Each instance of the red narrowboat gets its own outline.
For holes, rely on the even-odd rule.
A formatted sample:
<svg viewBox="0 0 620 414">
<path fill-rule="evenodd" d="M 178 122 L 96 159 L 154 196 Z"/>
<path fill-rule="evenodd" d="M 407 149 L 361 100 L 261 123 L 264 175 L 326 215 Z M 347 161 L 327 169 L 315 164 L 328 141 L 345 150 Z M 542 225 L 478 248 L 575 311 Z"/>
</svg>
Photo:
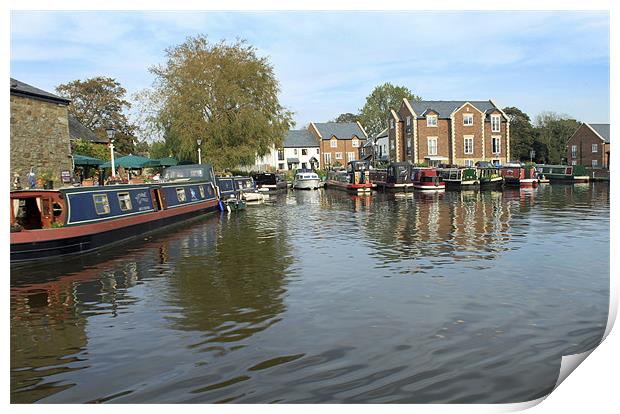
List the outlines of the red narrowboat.
<svg viewBox="0 0 620 414">
<path fill-rule="evenodd" d="M 431 167 L 413 167 L 411 174 L 411 181 L 413 182 L 413 186 L 415 190 L 424 191 L 445 191 L 445 184 L 435 168 Z"/>
<path fill-rule="evenodd" d="M 511 187 L 534 188 L 538 186 L 538 178 L 535 166 L 530 166 L 519 163 L 509 163 L 501 167 L 501 174 L 504 179 L 505 186 Z"/>
<path fill-rule="evenodd" d="M 374 185 L 370 179 L 369 168 L 369 163 L 366 161 L 350 161 L 347 166 L 347 170 L 330 171 L 325 183 L 325 187 L 343 190 L 354 193 L 361 194 L 370 192 Z"/>
</svg>

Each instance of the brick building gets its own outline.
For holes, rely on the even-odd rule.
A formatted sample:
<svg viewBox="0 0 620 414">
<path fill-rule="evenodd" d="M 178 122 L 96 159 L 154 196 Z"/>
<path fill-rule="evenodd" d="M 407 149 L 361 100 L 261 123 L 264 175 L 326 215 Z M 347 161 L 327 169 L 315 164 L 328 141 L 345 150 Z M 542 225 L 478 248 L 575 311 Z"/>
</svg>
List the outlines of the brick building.
<svg viewBox="0 0 620 414">
<path fill-rule="evenodd" d="M 344 166 L 350 161 L 361 159 L 361 151 L 368 137 L 366 133 L 359 122 L 337 123 L 338 122 L 316 123 L 311 122 L 308 129 L 319 143 L 320 149 L 320 168 L 323 169 L 336 166 Z"/>
<path fill-rule="evenodd" d="M 593 124 L 583 123 L 568 140 L 567 145 L 567 160 L 570 165 L 581 165 L 595 169 L 609 169 L 610 143 L 610 124 Z"/>
<path fill-rule="evenodd" d="M 37 175 L 49 174 L 55 185 L 59 185 L 61 172 L 65 170 L 70 171 L 72 166 L 68 113 L 69 100 L 60 97 L 11 78 L 10 83 L 10 165 L 11 181 L 16 173 L 20 175 L 22 181 L 22 185 L 26 185 L 26 176 L 32 167 Z"/>
<path fill-rule="evenodd" d="M 425 163 L 429 165 L 452 164 L 463 166 L 473 165 L 478 161 L 489 161 L 499 165 L 510 161 L 510 122 L 505 113 L 491 101 L 409 101 L 404 99 L 399 108 L 391 110 L 388 119 L 389 160 L 398 162 L 407 161 L 417 164 Z"/>
</svg>

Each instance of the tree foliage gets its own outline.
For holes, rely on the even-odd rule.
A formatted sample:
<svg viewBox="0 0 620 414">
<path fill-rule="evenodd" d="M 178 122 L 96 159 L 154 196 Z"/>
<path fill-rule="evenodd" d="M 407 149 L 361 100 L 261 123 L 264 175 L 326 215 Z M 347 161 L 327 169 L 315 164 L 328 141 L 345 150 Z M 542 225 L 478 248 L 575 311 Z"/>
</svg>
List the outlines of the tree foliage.
<svg viewBox="0 0 620 414">
<path fill-rule="evenodd" d="M 516 160 L 529 160 L 530 155 L 530 151 L 533 147 L 535 136 L 535 130 L 528 115 L 516 107 L 507 107 L 503 109 L 510 121 L 510 147 L 511 157 Z"/>
<path fill-rule="evenodd" d="M 404 98 L 410 100 L 418 101 L 422 99 L 415 95 L 407 88 L 403 86 L 396 86 L 388 83 L 376 86 L 366 100 L 364 107 L 360 109 L 359 120 L 369 135 L 374 137 L 387 127 L 387 120 L 390 108 L 397 109 Z"/>
<path fill-rule="evenodd" d="M 217 168 L 233 168 L 240 165 L 250 165 L 254 163 L 256 155 L 265 155 L 273 145 L 281 146 L 286 132 L 292 124 L 292 113 L 284 108 L 278 101 L 279 86 L 272 67 L 266 58 L 257 56 L 255 48 L 249 45 L 245 41 L 210 43 L 205 36 L 189 37 L 183 44 L 166 49 L 167 63 L 149 69 L 155 77 L 154 88 L 144 95 L 148 100 L 157 104 L 157 111 L 148 118 L 159 130 L 165 141 L 165 146 L 176 158 L 197 160 L 197 139 L 201 139 L 203 159 L 211 163 Z"/>
<path fill-rule="evenodd" d="M 115 79 L 101 76 L 83 80 L 77 80 L 56 86 L 56 91 L 62 96 L 71 100 L 69 111 L 78 121 L 99 136 L 107 139 L 106 129 L 111 126 L 116 130 L 115 141 L 115 149 L 122 154 L 127 154 L 134 151 L 135 138 L 134 134 L 136 127 L 130 123 L 124 111 L 131 109 L 131 103 L 125 99 L 126 91 Z"/>
<path fill-rule="evenodd" d="M 334 122 L 343 123 L 355 122 L 359 120 L 359 115 L 351 113 L 343 113 L 338 116 L 338 117 L 334 119 Z"/>
<path fill-rule="evenodd" d="M 87 156 L 92 157 L 106 161 L 110 159 L 110 151 L 107 145 L 98 144 L 87 140 L 79 139 L 72 142 L 72 153 Z"/>
</svg>

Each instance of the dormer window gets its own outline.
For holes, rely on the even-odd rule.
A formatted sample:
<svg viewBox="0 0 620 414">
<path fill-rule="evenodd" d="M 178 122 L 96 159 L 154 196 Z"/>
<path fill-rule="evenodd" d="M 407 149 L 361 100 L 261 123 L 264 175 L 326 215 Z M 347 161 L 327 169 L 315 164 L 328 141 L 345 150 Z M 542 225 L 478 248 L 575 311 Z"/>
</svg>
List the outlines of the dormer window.
<svg viewBox="0 0 620 414">
<path fill-rule="evenodd" d="M 473 114 L 469 113 L 465 113 L 464 115 L 463 113 L 463 125 L 466 126 L 472 126 L 473 124 Z"/>
<path fill-rule="evenodd" d="M 391 119 L 390 122 L 390 129 L 394 129 L 395 124 L 393 119 Z"/>
<path fill-rule="evenodd" d="M 359 140 L 356 138 L 355 137 L 352 141 L 352 147 L 356 147 L 355 148 L 359 147 Z"/>
<path fill-rule="evenodd" d="M 500 132 L 500 130 L 501 120 L 500 115 L 491 115 L 491 122 L 492 132 Z"/>
<path fill-rule="evenodd" d="M 408 127 L 411 126 L 411 116 L 407 116 L 406 119 L 406 124 Z"/>
<path fill-rule="evenodd" d="M 330 141 L 330 147 L 333 148 L 337 148 L 337 140 L 336 138 L 332 138 Z"/>
<path fill-rule="evenodd" d="M 437 125 L 437 116 L 435 115 L 428 115 L 426 116 L 427 122 L 427 126 L 430 127 L 436 127 Z"/>
</svg>

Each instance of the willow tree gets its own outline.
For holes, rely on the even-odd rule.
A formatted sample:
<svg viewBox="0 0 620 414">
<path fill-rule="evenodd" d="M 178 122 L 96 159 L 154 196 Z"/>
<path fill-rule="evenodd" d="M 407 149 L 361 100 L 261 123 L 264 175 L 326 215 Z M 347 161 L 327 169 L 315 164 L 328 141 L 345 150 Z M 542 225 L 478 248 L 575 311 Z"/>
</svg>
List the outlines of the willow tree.
<svg viewBox="0 0 620 414">
<path fill-rule="evenodd" d="M 273 145 L 280 146 L 292 121 L 292 113 L 284 108 L 278 101 L 279 86 L 272 67 L 266 58 L 257 56 L 256 49 L 244 41 L 211 43 L 203 36 L 189 37 L 184 43 L 166 50 L 166 64 L 149 68 L 155 77 L 154 88 L 149 95 L 157 104 L 157 110 L 151 119 L 158 127 L 172 153 L 181 159 L 197 160 L 197 139 L 201 140 L 203 159 L 219 169 L 253 164 L 257 155 L 262 156 L 269 152 Z"/>
</svg>

